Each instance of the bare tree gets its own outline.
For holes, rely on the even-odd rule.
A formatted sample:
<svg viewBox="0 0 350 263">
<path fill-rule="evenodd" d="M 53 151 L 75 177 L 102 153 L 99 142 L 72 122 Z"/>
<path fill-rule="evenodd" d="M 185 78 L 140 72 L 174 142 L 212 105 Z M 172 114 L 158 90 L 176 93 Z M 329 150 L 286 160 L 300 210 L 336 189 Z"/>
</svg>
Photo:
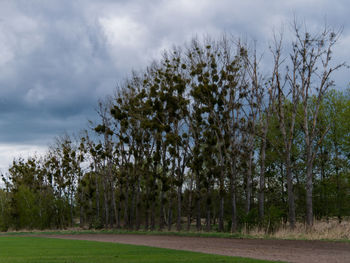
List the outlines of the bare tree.
<svg viewBox="0 0 350 263">
<path fill-rule="evenodd" d="M 302 109 L 303 129 L 304 133 L 305 145 L 306 173 L 306 222 L 309 227 L 313 225 L 313 203 L 312 199 L 313 189 L 313 164 L 320 145 L 329 128 L 326 129 L 322 134 L 318 134 L 318 118 L 321 103 L 327 91 L 334 83 L 331 79 L 331 74 L 345 65 L 344 63 L 331 65 L 332 54 L 332 50 L 339 38 L 341 31 L 336 32 L 331 28 L 326 25 L 320 33 L 310 34 L 305 27 L 303 31 L 295 20 L 294 22 L 294 31 L 296 39 L 292 44 L 293 46 L 291 54 L 293 73 L 291 76 L 288 75 L 291 88 L 296 91 L 297 94 L 301 96 L 300 101 Z M 315 103 L 311 103 L 314 98 Z"/>
<path fill-rule="evenodd" d="M 258 207 L 260 220 L 262 221 L 264 217 L 265 182 L 265 164 L 266 158 L 267 136 L 271 114 L 271 105 L 274 95 L 268 85 L 259 68 L 259 64 L 262 57 L 258 58 L 257 55 L 256 43 L 255 41 L 253 50 L 249 52 L 249 56 L 247 56 L 245 61 L 247 66 L 249 78 L 251 82 L 251 93 L 249 97 L 248 104 L 249 105 L 253 123 L 253 135 L 259 136 L 260 140 L 260 147 L 259 152 L 260 156 L 259 186 Z M 251 151 L 253 151 L 253 146 L 251 141 Z M 250 164 L 251 162 L 251 158 L 249 158 Z M 248 207 L 245 209 L 249 211 Z"/>
<path fill-rule="evenodd" d="M 297 113 L 298 105 L 300 101 L 299 91 L 296 84 L 297 64 L 293 63 L 293 59 L 291 56 L 293 66 L 292 69 L 287 68 L 287 72 L 283 72 L 281 68 L 285 61 L 285 59 L 281 58 L 283 33 L 279 38 L 275 35 L 274 41 L 274 45 L 271 50 L 274 60 L 274 66 L 273 75 L 270 83 L 272 92 L 276 94 L 276 101 L 273 102 L 273 108 L 277 114 L 280 131 L 283 139 L 283 148 L 281 152 L 285 165 L 287 182 L 288 204 L 288 217 L 290 226 L 293 230 L 295 226 L 295 204 L 293 186 L 292 164 L 291 153 L 293 143 Z M 290 103 L 287 102 L 289 97 Z M 288 85 L 286 85 L 288 80 Z"/>
</svg>

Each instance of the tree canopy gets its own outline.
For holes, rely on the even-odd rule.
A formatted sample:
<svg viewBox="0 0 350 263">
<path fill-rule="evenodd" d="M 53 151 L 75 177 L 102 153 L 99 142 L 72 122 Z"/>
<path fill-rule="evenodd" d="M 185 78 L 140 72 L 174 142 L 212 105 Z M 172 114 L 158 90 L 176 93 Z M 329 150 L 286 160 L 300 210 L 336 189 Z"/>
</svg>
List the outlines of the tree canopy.
<svg viewBox="0 0 350 263">
<path fill-rule="evenodd" d="M 200 230 L 237 231 L 243 227 L 263 227 L 268 231 L 273 231 L 281 224 L 288 223 L 292 229 L 297 221 L 305 221 L 311 228 L 314 218 L 337 217 L 339 221 L 350 214 L 350 90 L 338 91 L 333 89 L 332 73 L 346 64 L 333 65 L 331 54 L 339 35 L 327 27 L 320 33 L 311 34 L 295 25 L 293 31 L 295 38 L 285 50 L 283 39 L 276 37 L 271 48 L 271 67 L 261 69 L 256 49 L 240 41 L 234 41 L 225 36 L 219 39 L 194 39 L 184 47 L 176 47 L 165 52 L 160 60 L 153 63 L 143 71 L 134 73 L 117 88 L 115 95 L 98 102 L 99 123 L 94 123 L 79 136 L 62 136 L 52 145 L 46 155 L 14 160 L 7 173 L 2 175 L 5 186 L 0 192 L 0 226 L 2 230 L 28 228 L 62 228 L 78 224 L 82 227 L 98 228 L 157 229 L 171 229 L 175 225 L 177 230 L 196 228 Z"/>
</svg>

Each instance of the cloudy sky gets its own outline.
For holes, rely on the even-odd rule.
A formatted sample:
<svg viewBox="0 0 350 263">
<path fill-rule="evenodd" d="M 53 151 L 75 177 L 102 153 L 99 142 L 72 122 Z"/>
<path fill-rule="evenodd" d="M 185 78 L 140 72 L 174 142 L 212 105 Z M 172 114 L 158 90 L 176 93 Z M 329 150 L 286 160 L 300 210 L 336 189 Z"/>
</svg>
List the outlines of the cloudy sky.
<svg viewBox="0 0 350 263">
<path fill-rule="evenodd" d="M 288 1 L 272 0 L 169 0 L 165 1 L 151 0 L 146 1 L 136 0 L 123 1 L 93 0 L 0 0 L 0 170 L 4 172 L 15 156 L 26 157 L 34 152 L 43 153 L 54 137 L 65 132 L 74 133 L 87 126 L 87 120 L 96 118 L 94 111 L 98 100 L 113 92 L 118 82 L 122 81 L 133 69 L 142 69 L 154 59 L 160 58 L 161 51 L 174 45 L 181 45 L 195 36 L 209 35 L 216 36 L 225 33 L 240 37 L 258 40 L 261 45 L 267 47 L 274 28 L 279 29 L 282 23 L 288 26 L 294 15 L 305 21 L 309 28 L 313 30 L 322 26 L 325 20 L 334 27 L 344 27 L 342 37 L 336 49 L 335 58 L 350 62 L 350 21 L 348 17 L 350 10 L 348 0 L 292 0 Z M 347 72 L 343 71 L 335 75 L 337 86 L 342 87 L 347 86 Z"/>
</svg>

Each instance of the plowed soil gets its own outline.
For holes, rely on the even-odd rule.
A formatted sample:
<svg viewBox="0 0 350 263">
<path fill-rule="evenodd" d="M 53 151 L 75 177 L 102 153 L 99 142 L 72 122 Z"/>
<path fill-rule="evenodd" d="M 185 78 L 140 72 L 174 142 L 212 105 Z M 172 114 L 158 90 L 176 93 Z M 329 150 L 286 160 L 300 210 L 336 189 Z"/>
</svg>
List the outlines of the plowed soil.
<svg viewBox="0 0 350 263">
<path fill-rule="evenodd" d="M 312 263 L 321 263 L 325 262 L 338 263 L 350 263 L 350 243 L 327 242 L 321 241 L 274 240 L 246 239 L 212 238 L 196 237 L 187 237 L 158 235 L 136 235 L 114 234 L 78 234 L 73 235 L 49 235 L 45 237 L 53 238 L 87 240 L 105 242 L 111 242 L 127 244 L 140 245 L 181 250 L 186 250 L 199 252 L 232 256 L 236 256 L 260 259 L 289 262 Z"/>
</svg>

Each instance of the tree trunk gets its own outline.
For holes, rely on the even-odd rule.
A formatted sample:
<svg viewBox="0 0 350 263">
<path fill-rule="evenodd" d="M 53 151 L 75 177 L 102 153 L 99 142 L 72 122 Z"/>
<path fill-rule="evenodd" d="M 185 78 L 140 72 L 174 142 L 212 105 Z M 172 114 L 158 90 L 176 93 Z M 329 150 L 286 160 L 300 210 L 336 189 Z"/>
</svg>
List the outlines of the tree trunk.
<svg viewBox="0 0 350 263">
<path fill-rule="evenodd" d="M 117 224 L 118 224 L 118 215 L 119 211 L 118 211 L 116 202 L 115 193 L 116 195 L 115 191 L 114 182 L 112 182 L 111 191 L 112 191 L 111 196 L 112 194 L 112 205 L 114 213 L 114 217 L 112 222 L 111 223 L 112 225 Z"/>
<path fill-rule="evenodd" d="M 208 204 L 207 204 L 206 219 L 206 230 L 208 233 L 211 229 L 211 212 Z"/>
<path fill-rule="evenodd" d="M 328 204 L 326 194 L 325 175 L 325 164 L 326 162 L 324 149 L 322 147 L 321 151 L 321 155 L 322 155 L 320 171 L 321 179 L 321 187 L 322 185 L 321 194 L 321 201 L 323 209 L 322 210 L 322 214 L 321 212 L 322 217 L 325 216 L 327 217 L 327 223 L 328 221 Z"/>
<path fill-rule="evenodd" d="M 249 150 L 249 154 L 247 162 L 247 168 L 248 166 L 246 181 L 246 199 L 245 212 L 247 215 L 250 211 L 251 207 L 251 203 L 252 185 L 252 152 L 253 151 Z"/>
<path fill-rule="evenodd" d="M 98 221 L 99 223 L 100 221 L 100 199 L 99 188 L 97 172 L 95 170 L 95 179 L 96 195 L 96 217 Z"/>
<path fill-rule="evenodd" d="M 119 199 L 117 209 L 118 211 L 116 221 L 117 219 L 116 224 L 116 226 L 119 230 L 121 227 L 121 223 L 120 225 L 121 219 L 121 210 L 120 197 Z"/>
<path fill-rule="evenodd" d="M 265 196 L 264 198 L 265 188 L 265 170 L 266 150 L 266 133 L 264 130 L 264 135 L 263 135 L 261 148 L 260 153 L 261 162 L 260 164 L 259 193 L 259 216 L 260 222 L 261 224 L 264 218 L 264 202 Z"/>
<path fill-rule="evenodd" d="M 237 215 L 236 196 L 236 178 L 237 166 L 236 168 L 237 163 L 237 159 L 235 156 L 231 156 L 230 171 L 230 178 L 229 176 L 230 182 L 230 193 L 231 201 L 230 199 L 231 211 L 231 233 L 233 233 L 237 231 Z M 234 148 L 235 147 L 235 143 L 231 146 Z"/>
<path fill-rule="evenodd" d="M 164 212 L 165 191 L 163 190 L 165 189 L 166 173 L 167 164 L 166 157 L 166 148 L 165 143 L 162 148 L 162 155 L 161 159 L 162 169 L 161 178 L 160 197 L 159 218 L 159 231 L 162 231 L 164 227 L 165 223 Z"/>
<path fill-rule="evenodd" d="M 124 228 L 127 229 L 129 225 L 129 208 L 128 210 L 129 206 L 129 184 L 128 180 L 127 180 L 125 188 L 124 211 Z"/>
<path fill-rule="evenodd" d="M 71 226 L 74 226 L 74 222 L 73 211 L 73 190 L 70 190 L 70 212 L 71 222 Z"/>
<path fill-rule="evenodd" d="M 197 193 L 196 200 L 196 227 L 197 231 L 200 231 L 202 229 L 201 222 L 201 200 L 200 183 L 200 179 L 197 173 L 196 184 L 196 195 Z"/>
<path fill-rule="evenodd" d="M 168 231 L 171 231 L 172 225 L 172 202 L 171 197 L 169 201 L 168 214 Z"/>
<path fill-rule="evenodd" d="M 144 228 L 147 232 L 149 229 L 149 213 L 150 215 L 149 210 L 149 206 L 146 205 L 145 214 L 145 221 Z"/>
<path fill-rule="evenodd" d="M 224 196 L 222 192 L 220 195 L 220 201 L 219 218 L 219 225 L 218 230 L 219 232 L 223 232 L 224 230 Z"/>
<path fill-rule="evenodd" d="M 231 233 L 233 233 L 237 231 L 237 216 L 236 197 L 235 181 L 236 175 L 236 166 L 235 162 L 234 162 L 231 173 L 230 179 L 231 205 Z"/>
<path fill-rule="evenodd" d="M 340 183 L 339 166 L 338 162 L 339 158 L 339 152 L 337 143 L 334 144 L 335 148 L 335 155 L 336 153 L 335 160 L 336 180 L 336 186 L 337 190 L 336 197 L 336 211 L 338 219 L 339 224 L 340 224 L 342 220 L 341 211 L 341 206 L 340 189 Z"/>
<path fill-rule="evenodd" d="M 233 233 L 237 231 L 237 214 L 236 201 L 236 197 L 234 181 L 232 182 L 231 183 L 231 233 Z"/>
<path fill-rule="evenodd" d="M 341 223 L 342 219 L 341 213 L 341 209 L 340 192 L 340 186 L 339 173 L 339 169 L 337 166 L 336 171 L 336 184 L 337 192 L 336 196 L 337 208 L 337 213 L 336 211 L 337 215 L 339 224 Z"/>
<path fill-rule="evenodd" d="M 313 179 L 312 168 L 313 166 L 312 157 L 309 149 L 307 152 L 307 168 L 306 194 L 306 221 L 307 225 L 309 228 L 312 227 L 313 223 L 313 202 L 312 198 L 313 192 Z"/>
<path fill-rule="evenodd" d="M 81 200 L 80 209 L 80 228 L 83 228 L 84 226 L 84 208 L 83 204 L 85 203 L 84 197 L 84 193 L 82 188 L 81 190 L 80 199 Z"/>
<path fill-rule="evenodd" d="M 177 231 L 181 231 L 182 227 L 181 224 L 182 208 L 182 185 L 180 186 L 178 186 L 177 193 L 177 227 L 176 225 Z"/>
<path fill-rule="evenodd" d="M 189 192 L 188 203 L 187 220 L 187 231 L 190 231 L 191 226 L 192 214 L 192 199 L 193 183 L 193 176 L 191 173 L 190 184 Z"/>
<path fill-rule="evenodd" d="M 131 197 L 131 204 L 129 216 L 129 224 L 128 228 L 131 229 L 135 228 L 134 227 L 134 220 L 135 204 L 135 188 L 134 184 L 132 184 Z"/>
<path fill-rule="evenodd" d="M 135 214 L 136 226 L 136 230 L 139 230 L 140 228 L 140 210 L 139 212 L 140 204 L 140 200 L 139 202 L 140 196 L 139 198 L 140 194 L 140 176 L 138 176 L 137 184 L 136 195 L 136 207 Z"/>
<path fill-rule="evenodd" d="M 146 193 L 145 209 L 145 217 L 144 228 L 147 232 L 149 229 L 149 224 L 150 208 L 150 201 L 149 188 L 146 184 L 146 191 L 145 195 Z"/>
<path fill-rule="evenodd" d="M 288 216 L 291 230 L 295 228 L 295 204 L 294 199 L 293 184 L 293 180 L 291 168 L 290 158 L 290 154 L 289 151 L 286 155 L 286 170 L 287 182 L 288 202 Z"/>
<path fill-rule="evenodd" d="M 104 178 L 103 181 L 104 200 L 104 204 L 105 220 L 105 228 L 108 228 L 109 214 L 108 196 L 108 193 L 106 185 L 106 178 Z"/>
<path fill-rule="evenodd" d="M 211 192 L 209 188 L 207 190 L 207 194 L 206 211 L 206 231 L 208 231 L 208 233 L 211 229 L 211 195 L 210 197 L 211 193 Z"/>
<path fill-rule="evenodd" d="M 165 221 L 164 220 L 164 193 L 162 187 L 164 186 L 161 186 L 160 196 L 160 200 L 159 215 L 159 231 L 162 231 L 163 230 Z"/>
<path fill-rule="evenodd" d="M 155 229 L 155 200 L 153 200 L 151 204 L 151 231 L 154 231 Z"/>
</svg>

